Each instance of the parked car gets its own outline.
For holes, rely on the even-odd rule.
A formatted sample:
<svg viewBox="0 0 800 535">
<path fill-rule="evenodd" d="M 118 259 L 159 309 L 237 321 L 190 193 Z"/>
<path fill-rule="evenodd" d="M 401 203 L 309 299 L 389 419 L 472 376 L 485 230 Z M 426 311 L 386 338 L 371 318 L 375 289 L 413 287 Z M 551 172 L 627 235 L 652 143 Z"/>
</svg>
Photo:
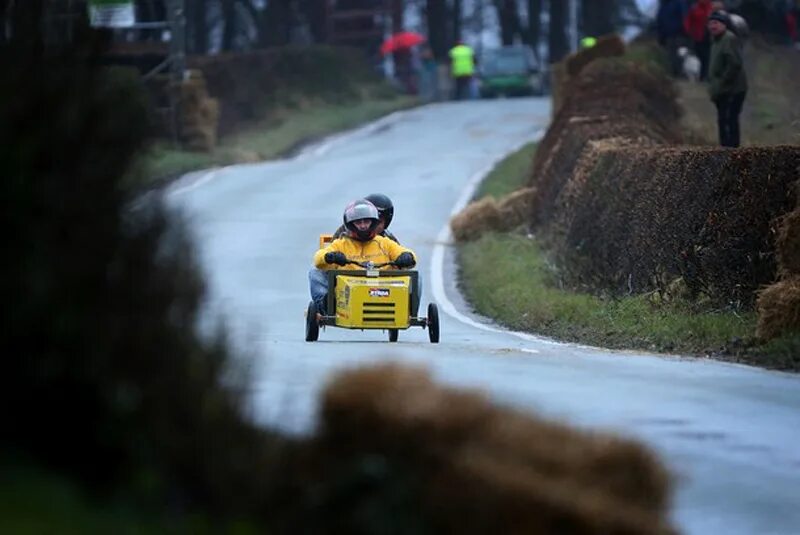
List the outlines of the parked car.
<svg viewBox="0 0 800 535">
<path fill-rule="evenodd" d="M 501 95 L 508 96 L 543 95 L 545 86 L 544 73 L 536 56 L 531 48 L 527 46 L 515 45 L 486 50 L 479 59 L 478 74 L 481 97 L 490 98 Z"/>
</svg>

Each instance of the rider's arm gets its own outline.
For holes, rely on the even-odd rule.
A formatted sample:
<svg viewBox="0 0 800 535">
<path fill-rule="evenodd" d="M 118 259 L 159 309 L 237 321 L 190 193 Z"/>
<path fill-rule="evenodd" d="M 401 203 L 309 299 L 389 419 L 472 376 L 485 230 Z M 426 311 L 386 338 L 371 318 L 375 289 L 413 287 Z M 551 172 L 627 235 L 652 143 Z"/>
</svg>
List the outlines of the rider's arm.
<svg viewBox="0 0 800 535">
<path fill-rule="evenodd" d="M 396 242 L 391 240 L 387 238 L 384 238 L 384 246 L 392 261 L 396 260 L 398 256 L 404 252 L 410 252 L 414 258 L 415 262 L 417 261 L 416 254 L 410 249 L 402 246 Z"/>
<path fill-rule="evenodd" d="M 319 269 L 334 269 L 335 265 L 328 264 L 325 260 L 325 254 L 329 252 L 343 252 L 340 246 L 342 241 L 341 239 L 336 239 L 330 243 L 327 247 L 320 249 L 314 254 L 313 261 L 314 266 Z"/>
</svg>

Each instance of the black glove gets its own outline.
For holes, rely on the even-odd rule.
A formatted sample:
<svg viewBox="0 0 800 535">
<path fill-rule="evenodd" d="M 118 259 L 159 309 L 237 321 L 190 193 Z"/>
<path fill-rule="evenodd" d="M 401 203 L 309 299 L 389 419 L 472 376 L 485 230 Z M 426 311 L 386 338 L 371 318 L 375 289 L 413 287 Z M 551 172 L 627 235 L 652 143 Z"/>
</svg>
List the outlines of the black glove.
<svg viewBox="0 0 800 535">
<path fill-rule="evenodd" d="M 347 259 L 344 253 L 340 252 L 329 252 L 325 254 L 325 262 L 329 264 L 337 264 L 343 266 L 347 264 Z"/>
<path fill-rule="evenodd" d="M 394 263 L 397 267 L 404 268 L 410 268 L 415 266 L 416 262 L 413 255 L 409 252 L 403 252 L 395 259 Z"/>
</svg>

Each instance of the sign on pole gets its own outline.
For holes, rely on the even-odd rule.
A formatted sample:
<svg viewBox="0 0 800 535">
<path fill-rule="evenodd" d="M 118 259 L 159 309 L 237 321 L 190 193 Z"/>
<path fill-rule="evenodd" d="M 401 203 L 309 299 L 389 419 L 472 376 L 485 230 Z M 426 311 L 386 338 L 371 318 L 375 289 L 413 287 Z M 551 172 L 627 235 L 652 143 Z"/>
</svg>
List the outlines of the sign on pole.
<svg viewBox="0 0 800 535">
<path fill-rule="evenodd" d="M 135 17 L 134 0 L 89 0 L 88 4 L 90 21 L 91 27 L 121 28 L 133 26 L 136 22 Z"/>
</svg>

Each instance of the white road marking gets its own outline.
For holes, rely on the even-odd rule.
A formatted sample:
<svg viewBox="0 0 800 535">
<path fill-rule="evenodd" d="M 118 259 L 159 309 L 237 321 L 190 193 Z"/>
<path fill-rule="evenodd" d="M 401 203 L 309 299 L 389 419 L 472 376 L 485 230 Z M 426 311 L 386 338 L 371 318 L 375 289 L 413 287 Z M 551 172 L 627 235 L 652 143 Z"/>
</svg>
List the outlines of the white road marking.
<svg viewBox="0 0 800 535">
<path fill-rule="evenodd" d="M 526 341 L 534 341 L 538 343 L 559 344 L 557 342 L 526 333 L 503 329 L 484 323 L 476 321 L 459 312 L 447 296 L 444 286 L 444 262 L 445 246 L 452 244 L 452 237 L 449 218 L 438 234 L 432 255 L 431 268 L 432 289 L 434 300 L 443 311 L 451 317 L 469 326 L 489 332 L 510 334 Z M 450 215 L 452 217 L 462 210 L 472 198 L 478 186 L 497 164 L 510 154 L 517 151 L 529 142 L 539 141 L 544 136 L 544 129 L 539 129 L 532 136 L 511 147 L 507 153 L 496 158 L 479 171 L 472 175 L 453 208 Z M 524 348 L 523 351 L 531 353 L 538 353 L 538 350 L 531 348 Z"/>
</svg>

